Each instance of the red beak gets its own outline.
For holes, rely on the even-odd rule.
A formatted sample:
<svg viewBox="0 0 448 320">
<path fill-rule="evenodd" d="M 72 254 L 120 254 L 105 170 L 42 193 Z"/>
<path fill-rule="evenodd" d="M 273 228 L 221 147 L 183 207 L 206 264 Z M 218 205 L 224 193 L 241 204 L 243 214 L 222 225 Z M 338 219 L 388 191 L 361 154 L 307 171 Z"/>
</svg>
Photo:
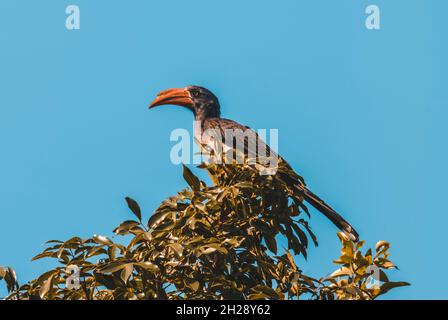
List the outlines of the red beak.
<svg viewBox="0 0 448 320">
<path fill-rule="evenodd" d="M 188 91 L 184 89 L 174 88 L 175 89 L 170 89 L 160 92 L 155 100 L 150 104 L 149 109 L 157 106 L 170 104 L 173 105 L 177 105 L 187 107 L 193 107 L 193 102 Z"/>
</svg>

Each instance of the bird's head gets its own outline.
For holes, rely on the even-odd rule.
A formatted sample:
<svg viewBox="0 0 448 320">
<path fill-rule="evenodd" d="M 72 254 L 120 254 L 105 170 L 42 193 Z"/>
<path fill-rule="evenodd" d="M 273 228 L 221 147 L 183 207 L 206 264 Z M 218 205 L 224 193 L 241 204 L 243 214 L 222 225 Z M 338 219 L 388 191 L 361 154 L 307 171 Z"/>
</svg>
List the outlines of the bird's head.
<svg viewBox="0 0 448 320">
<path fill-rule="evenodd" d="M 184 88 L 177 88 L 165 90 L 159 93 L 156 98 L 149 107 L 150 109 L 161 105 L 176 105 L 185 107 L 193 111 L 196 117 L 201 117 L 205 118 L 218 117 L 220 116 L 220 105 L 218 99 L 212 92 L 205 88 L 197 86 L 188 86 Z"/>
</svg>

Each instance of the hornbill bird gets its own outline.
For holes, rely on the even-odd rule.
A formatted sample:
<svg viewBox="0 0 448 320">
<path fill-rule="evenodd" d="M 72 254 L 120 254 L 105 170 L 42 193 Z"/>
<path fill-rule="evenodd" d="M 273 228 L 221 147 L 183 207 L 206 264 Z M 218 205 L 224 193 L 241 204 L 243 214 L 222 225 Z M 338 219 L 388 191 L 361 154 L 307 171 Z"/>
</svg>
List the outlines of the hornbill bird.
<svg viewBox="0 0 448 320">
<path fill-rule="evenodd" d="M 225 138 L 227 130 L 239 130 L 250 133 L 257 138 L 257 150 L 264 149 L 271 155 L 278 157 L 278 161 L 283 163 L 291 174 L 278 177 L 291 186 L 298 195 L 326 216 L 331 221 L 351 240 L 357 242 L 359 238 L 358 234 L 352 226 L 340 215 L 320 198 L 308 189 L 302 177 L 296 174 L 285 160 L 276 154 L 253 130 L 232 120 L 221 118 L 219 101 L 215 95 L 207 89 L 199 86 L 186 86 L 188 87 L 170 89 L 160 92 L 155 100 L 151 103 L 150 108 L 162 105 L 176 105 L 186 107 L 194 113 L 195 119 L 195 140 L 202 147 L 214 143 L 213 138 L 217 136 L 201 134 L 211 130 L 220 133 L 219 136 L 222 141 L 224 150 L 226 145 L 230 149 L 236 149 L 234 138 L 229 142 Z M 243 141 L 239 146 L 243 146 L 246 155 L 254 152 L 248 145 L 247 141 Z"/>
</svg>

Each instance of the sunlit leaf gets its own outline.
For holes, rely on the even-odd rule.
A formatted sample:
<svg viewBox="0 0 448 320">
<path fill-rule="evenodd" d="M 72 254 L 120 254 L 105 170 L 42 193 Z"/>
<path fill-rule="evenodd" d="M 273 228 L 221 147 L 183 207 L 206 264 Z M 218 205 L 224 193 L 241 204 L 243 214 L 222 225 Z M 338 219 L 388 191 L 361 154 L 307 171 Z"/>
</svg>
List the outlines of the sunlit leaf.
<svg viewBox="0 0 448 320">
<path fill-rule="evenodd" d="M 123 262 L 117 261 L 116 262 L 112 262 L 98 269 L 97 271 L 103 273 L 112 273 L 121 270 L 127 266 L 127 264 Z"/>
<path fill-rule="evenodd" d="M 193 174 L 189 168 L 184 165 L 183 166 L 183 176 L 186 181 L 189 185 L 194 191 L 199 191 L 200 187 L 200 180 Z"/>
<path fill-rule="evenodd" d="M 134 214 L 138 219 L 140 222 L 142 218 L 141 210 L 137 202 L 133 199 L 129 197 L 126 197 L 125 199 L 127 203 L 129 208 Z"/>
<path fill-rule="evenodd" d="M 94 235 L 93 238 L 94 241 L 99 244 L 104 245 L 112 245 L 113 243 L 108 237 L 101 235 Z"/>
<path fill-rule="evenodd" d="M 410 284 L 406 282 L 385 282 L 381 287 L 381 294 L 383 294 L 394 288 L 405 286 L 409 286 Z"/>
<path fill-rule="evenodd" d="M 53 284 L 53 278 L 56 276 L 57 272 L 53 272 L 45 281 L 43 285 L 40 287 L 39 291 L 39 295 L 41 299 L 44 299 L 48 293 L 51 289 Z"/>
<path fill-rule="evenodd" d="M 124 269 L 122 269 L 121 274 L 120 276 L 124 283 L 128 283 L 127 282 L 132 273 L 133 269 L 133 264 L 131 263 L 129 263 L 125 265 Z"/>
</svg>

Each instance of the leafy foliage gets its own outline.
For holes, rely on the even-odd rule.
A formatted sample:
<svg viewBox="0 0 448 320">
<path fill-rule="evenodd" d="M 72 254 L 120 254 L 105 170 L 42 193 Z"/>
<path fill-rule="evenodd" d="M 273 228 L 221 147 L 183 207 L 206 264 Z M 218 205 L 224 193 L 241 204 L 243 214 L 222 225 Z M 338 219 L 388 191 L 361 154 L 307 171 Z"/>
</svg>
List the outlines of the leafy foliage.
<svg viewBox="0 0 448 320">
<path fill-rule="evenodd" d="M 7 289 L 10 292 L 19 288 L 15 271 L 10 267 L 1 267 L 0 265 L 0 282 L 2 279 L 6 283 Z"/>
<path fill-rule="evenodd" d="M 65 241 L 52 240 L 47 242 L 48 247 L 33 259 L 50 258 L 57 260 L 60 265 L 19 288 L 12 269 L 0 269 L 0 276 L 6 280 L 11 299 L 207 299 L 373 299 L 396 287 L 409 284 L 402 282 L 390 282 L 384 271 L 395 267 L 388 259 L 389 244 L 383 241 L 378 243 L 374 257 L 371 250 L 361 253 L 362 242 L 355 244 L 339 234 L 342 245 L 342 256 L 334 262 L 342 266 L 328 277 L 317 279 L 304 275 L 294 260 L 294 256 L 303 255 L 306 259 L 310 241 L 317 245 L 317 241 L 308 223 L 309 214 L 300 196 L 296 195 L 280 180 L 273 176 L 259 175 L 256 169 L 244 166 L 206 164 L 199 166 L 209 172 L 215 186 L 208 186 L 184 166 L 183 176 L 189 187 L 164 201 L 144 224 L 142 216 L 142 211 L 135 200 L 126 197 L 126 201 L 136 220 L 123 221 L 113 232 L 130 240 L 126 245 L 99 234 L 87 239 L 75 237 Z M 372 272 L 379 274 L 378 283 L 371 286 Z M 77 270 L 79 283 L 73 280 L 73 267 Z M 285 243 L 287 248 L 280 248 L 280 243 Z M 280 165 L 279 170 L 287 170 Z"/>
<path fill-rule="evenodd" d="M 319 280 L 319 282 L 326 285 L 320 289 L 320 298 L 325 299 L 344 299 L 369 300 L 374 299 L 394 288 L 409 285 L 409 283 L 403 282 L 390 282 L 385 271 L 390 269 L 397 268 L 388 258 L 389 256 L 388 250 L 391 244 L 385 241 L 378 241 L 375 248 L 375 255 L 372 254 L 372 250 L 368 249 L 364 254 L 361 251 L 365 241 L 361 241 L 356 244 L 346 238 L 343 233 L 338 233 L 342 246 L 340 258 L 333 262 L 342 266 L 342 267 L 333 272 L 330 276 Z"/>
</svg>

